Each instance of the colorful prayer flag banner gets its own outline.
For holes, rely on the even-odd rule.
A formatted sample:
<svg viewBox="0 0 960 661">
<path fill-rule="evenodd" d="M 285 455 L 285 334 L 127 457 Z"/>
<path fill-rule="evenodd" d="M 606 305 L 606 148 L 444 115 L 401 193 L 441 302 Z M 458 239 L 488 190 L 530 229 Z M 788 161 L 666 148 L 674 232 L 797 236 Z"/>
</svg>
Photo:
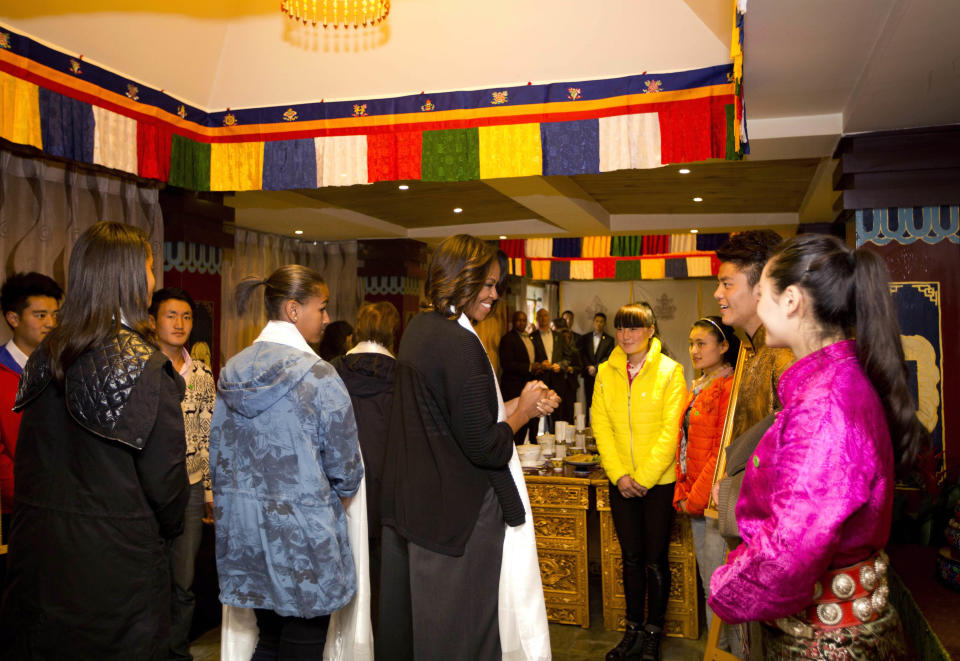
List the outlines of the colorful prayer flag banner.
<svg viewBox="0 0 960 661">
<path fill-rule="evenodd" d="M 312 103 L 208 112 L 134 80 L 0 26 L 0 137 L 67 159 L 101 165 L 195 190 L 270 190 L 348 185 L 393 180 L 457 181 L 533 175 L 573 175 L 718 158 L 739 159 L 745 151 L 745 124 L 741 95 L 743 14 L 736 14 L 733 62 L 694 70 L 605 79 L 325 103 Z"/>
</svg>

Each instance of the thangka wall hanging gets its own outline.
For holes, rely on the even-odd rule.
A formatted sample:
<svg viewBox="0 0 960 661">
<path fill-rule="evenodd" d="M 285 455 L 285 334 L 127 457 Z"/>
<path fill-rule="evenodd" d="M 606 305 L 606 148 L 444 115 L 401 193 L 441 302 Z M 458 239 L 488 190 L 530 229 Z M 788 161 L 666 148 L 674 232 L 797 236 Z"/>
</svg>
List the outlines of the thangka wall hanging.
<svg viewBox="0 0 960 661">
<path fill-rule="evenodd" d="M 6 28 L 0 30 L 0 138 L 41 149 L 50 155 L 104 166 L 197 191 L 274 190 L 348 185 L 389 180 L 455 181 L 531 175 L 569 175 L 658 166 L 716 158 L 741 159 L 747 149 L 742 97 L 741 12 L 736 14 L 732 63 L 688 71 L 630 76 L 620 78 L 371 99 L 207 112 L 147 86 L 40 43 Z"/>
</svg>

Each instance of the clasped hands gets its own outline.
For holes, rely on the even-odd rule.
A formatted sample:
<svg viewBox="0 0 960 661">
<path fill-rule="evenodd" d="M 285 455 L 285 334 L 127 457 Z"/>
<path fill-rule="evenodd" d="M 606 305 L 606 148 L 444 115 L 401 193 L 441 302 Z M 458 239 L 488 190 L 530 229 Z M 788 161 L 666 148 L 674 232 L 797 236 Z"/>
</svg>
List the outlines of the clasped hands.
<svg viewBox="0 0 960 661">
<path fill-rule="evenodd" d="M 549 415 L 559 406 L 561 399 L 556 392 L 548 388 L 543 382 L 538 380 L 528 382 L 524 387 L 519 397 L 519 405 L 522 411 L 530 418 Z"/>
<path fill-rule="evenodd" d="M 624 498 L 643 497 L 646 495 L 648 490 L 637 482 L 629 475 L 625 475 L 617 480 L 617 486 L 620 493 Z"/>
</svg>

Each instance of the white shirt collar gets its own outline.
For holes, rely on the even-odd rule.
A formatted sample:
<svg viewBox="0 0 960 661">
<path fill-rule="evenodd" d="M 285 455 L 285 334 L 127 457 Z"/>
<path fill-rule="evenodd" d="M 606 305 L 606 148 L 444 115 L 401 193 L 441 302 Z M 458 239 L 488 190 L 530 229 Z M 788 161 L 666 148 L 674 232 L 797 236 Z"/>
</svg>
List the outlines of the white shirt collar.
<svg viewBox="0 0 960 661">
<path fill-rule="evenodd" d="M 7 342 L 5 346 L 7 350 L 20 367 L 24 368 L 28 359 L 28 355 L 23 352 L 15 343 L 13 339 L 12 339 Z"/>
<path fill-rule="evenodd" d="M 179 372 L 180 376 L 186 377 L 190 372 L 192 368 L 192 364 L 193 360 L 186 348 L 182 346 L 181 351 L 184 362 Z"/>
<path fill-rule="evenodd" d="M 286 345 L 314 355 L 316 354 L 293 323 L 276 320 L 270 320 L 261 332 L 254 342 L 271 342 Z"/>
<path fill-rule="evenodd" d="M 387 348 L 380 344 L 372 341 L 362 341 L 347 352 L 348 355 L 356 353 L 377 353 L 393 357 L 393 355 Z"/>
</svg>

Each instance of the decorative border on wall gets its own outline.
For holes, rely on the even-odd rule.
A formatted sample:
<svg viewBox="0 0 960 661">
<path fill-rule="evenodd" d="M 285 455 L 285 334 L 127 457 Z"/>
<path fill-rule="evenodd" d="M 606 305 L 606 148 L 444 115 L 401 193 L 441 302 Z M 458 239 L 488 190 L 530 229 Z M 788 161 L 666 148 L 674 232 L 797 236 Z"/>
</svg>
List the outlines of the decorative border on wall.
<svg viewBox="0 0 960 661">
<path fill-rule="evenodd" d="M 164 272 L 171 271 L 220 275 L 222 262 L 222 249 L 217 247 L 179 241 L 175 242 L 164 242 Z"/>
<path fill-rule="evenodd" d="M 366 295 L 413 295 L 417 296 L 421 294 L 423 289 L 423 280 L 415 278 L 403 276 L 366 276 L 363 280 Z"/>
<path fill-rule="evenodd" d="M 878 245 L 888 245 L 892 240 L 904 246 L 920 240 L 928 244 L 936 244 L 945 240 L 955 243 L 960 243 L 960 207 L 954 206 L 867 209 L 855 211 L 857 248 L 868 242 Z"/>
</svg>

